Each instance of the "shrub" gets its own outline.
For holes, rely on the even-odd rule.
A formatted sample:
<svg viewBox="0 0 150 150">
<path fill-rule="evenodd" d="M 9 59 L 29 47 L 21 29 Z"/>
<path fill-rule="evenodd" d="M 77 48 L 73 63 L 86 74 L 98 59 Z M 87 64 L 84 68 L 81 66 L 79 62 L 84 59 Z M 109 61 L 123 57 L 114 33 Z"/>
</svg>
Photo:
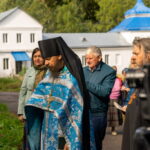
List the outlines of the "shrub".
<svg viewBox="0 0 150 150">
<path fill-rule="evenodd" d="M 7 108 L 4 104 L 0 104 L 0 150 L 19 150 L 22 144 L 23 130 L 23 123 L 21 123 L 15 115 L 10 113 Z"/>
<path fill-rule="evenodd" d="M 19 78 L 15 77 L 11 78 L 10 77 L 6 78 L 0 78 L 0 91 L 4 91 L 2 92 L 6 91 L 13 92 L 17 92 L 21 89 L 20 88 L 22 82 Z"/>
</svg>

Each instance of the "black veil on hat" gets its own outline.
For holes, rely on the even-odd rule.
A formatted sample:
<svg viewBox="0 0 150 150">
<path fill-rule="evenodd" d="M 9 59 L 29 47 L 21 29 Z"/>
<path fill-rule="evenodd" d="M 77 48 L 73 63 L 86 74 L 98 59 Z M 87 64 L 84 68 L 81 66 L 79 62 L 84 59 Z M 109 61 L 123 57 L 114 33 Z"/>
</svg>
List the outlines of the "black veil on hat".
<svg viewBox="0 0 150 150">
<path fill-rule="evenodd" d="M 72 75 L 77 79 L 83 98 L 84 105 L 83 112 L 82 125 L 83 123 L 82 131 L 83 149 L 84 150 L 90 150 L 90 130 L 89 111 L 89 97 L 88 93 L 86 89 L 85 81 L 82 67 L 81 62 L 78 56 L 70 49 L 62 38 L 63 37 L 57 37 L 55 38 L 49 39 L 40 41 L 38 42 L 43 58 L 49 58 L 47 57 L 62 55 L 63 60 L 66 66 Z"/>
</svg>

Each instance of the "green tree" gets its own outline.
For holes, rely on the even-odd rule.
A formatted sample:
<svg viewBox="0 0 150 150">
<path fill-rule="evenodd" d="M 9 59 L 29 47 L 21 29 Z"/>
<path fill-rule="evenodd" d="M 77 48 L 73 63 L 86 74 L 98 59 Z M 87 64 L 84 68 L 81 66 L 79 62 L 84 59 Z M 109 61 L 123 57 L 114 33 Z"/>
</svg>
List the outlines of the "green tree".
<svg viewBox="0 0 150 150">
<path fill-rule="evenodd" d="M 32 16 L 42 24 L 44 28 L 44 32 L 104 32 L 108 31 L 120 23 L 124 18 L 124 13 L 135 5 L 137 0 L 1 0 L 0 7 L 0 12 L 2 12 L 18 6 L 19 7 Z M 150 7 L 150 0 L 143 0 L 146 6 Z"/>
<path fill-rule="evenodd" d="M 64 4 L 61 6 L 59 6 L 56 8 L 54 16 L 55 16 L 55 26 L 56 32 L 87 32 L 88 30 L 88 25 L 90 25 L 90 20 L 89 22 L 84 20 L 85 13 L 83 11 L 82 6 L 81 8 L 79 4 L 78 4 L 76 0 L 74 0 L 66 4 Z"/>
<path fill-rule="evenodd" d="M 64 1 L 62 0 L 40 0 L 43 2 L 47 5 L 47 7 L 51 8 L 58 7 L 56 6 L 60 5 L 64 4 Z"/>
<path fill-rule="evenodd" d="M 99 22 L 96 26 L 96 30 L 100 32 L 104 32 L 108 31 L 120 23 L 124 18 L 124 13 L 128 10 L 132 8 L 133 8 L 137 1 L 137 0 L 108 0 L 110 1 L 102 0 L 97 0 L 100 8 L 96 13 L 96 17 Z M 148 0 L 144 0 L 142 1 L 146 4 L 144 5 L 150 6 L 150 1 Z"/>
<path fill-rule="evenodd" d="M 7 10 L 12 8 L 15 7 L 15 2 L 14 4 L 12 0 L 1 0 L 0 5 L 0 12 L 7 11 Z"/>
<path fill-rule="evenodd" d="M 150 1 L 148 0 L 143 0 L 144 4 L 148 7 L 150 7 Z"/>
<path fill-rule="evenodd" d="M 135 1 L 129 0 L 123 0 L 125 1 L 119 0 L 110 0 L 108 1 L 104 0 L 100 0 L 100 2 L 98 2 L 100 8 L 99 11 L 97 11 L 96 15 L 98 21 L 99 19 L 99 23 L 96 27 L 99 32 L 104 32 L 108 31 L 112 28 L 119 24 L 122 20 L 124 18 L 124 14 L 126 10 L 127 10 L 131 7 L 134 2 Z"/>
<path fill-rule="evenodd" d="M 95 15 L 97 10 L 99 10 L 99 6 L 97 2 L 95 1 L 97 0 L 79 0 L 79 1 L 81 4 L 83 8 L 83 10 L 85 13 L 85 20 L 90 20 L 94 23 L 98 21 L 96 19 L 96 15 Z"/>
<path fill-rule="evenodd" d="M 48 6 L 47 8 L 47 5 L 45 3 L 40 0 L 30 0 L 30 1 L 28 0 L 25 7 L 25 5 L 23 5 L 25 11 L 27 12 L 42 24 L 44 28 L 44 31 L 47 32 L 48 30 L 48 25 L 49 27 L 48 23 L 51 13 L 50 9 L 51 10 Z"/>
</svg>

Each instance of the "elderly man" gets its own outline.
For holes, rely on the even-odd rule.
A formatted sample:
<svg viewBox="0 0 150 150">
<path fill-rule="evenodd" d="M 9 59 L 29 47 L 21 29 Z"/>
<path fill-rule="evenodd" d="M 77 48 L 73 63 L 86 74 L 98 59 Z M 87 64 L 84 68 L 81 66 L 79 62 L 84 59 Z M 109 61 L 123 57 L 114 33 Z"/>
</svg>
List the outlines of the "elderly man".
<svg viewBox="0 0 150 150">
<path fill-rule="evenodd" d="M 142 102 L 139 98 L 140 89 L 135 89 L 135 91 L 132 95 L 130 99 L 131 102 L 128 105 L 126 113 L 126 117 L 124 127 L 124 131 L 122 145 L 122 150 L 147 150 L 145 146 L 147 145 L 142 145 L 142 147 L 138 145 L 136 140 L 134 139 L 136 130 L 137 129 L 142 126 L 150 126 L 150 119 L 149 121 L 148 119 L 149 123 L 145 123 L 145 117 L 146 116 L 142 115 L 143 110 L 141 109 L 142 103 L 145 104 L 143 103 L 147 104 L 146 101 L 144 101 Z M 132 58 L 135 62 L 137 67 L 142 69 L 143 65 L 150 64 L 150 38 L 140 38 L 138 39 L 134 39 L 133 44 L 133 49 L 132 54 L 133 52 Z M 144 142 L 144 140 L 142 140 L 141 136 L 139 136 L 140 140 L 140 143 Z M 150 148 L 149 146 L 148 149 Z M 147 84 L 149 84 L 148 82 Z M 150 107 L 149 105 L 148 107 Z M 147 113 L 146 115 L 148 115 Z"/>
<path fill-rule="evenodd" d="M 94 133 L 95 137 L 96 145 L 97 150 L 101 150 L 102 148 L 102 140 L 104 139 L 106 127 L 107 125 L 107 114 L 109 98 L 110 93 L 113 87 L 116 76 L 116 71 L 112 68 L 106 64 L 102 61 L 102 56 L 100 48 L 94 46 L 89 48 L 88 47 L 86 54 L 86 62 L 88 66 L 85 67 L 84 70 L 85 79 L 87 88 L 89 92 L 90 96 L 90 110 L 92 118 L 92 120 L 94 128 Z"/>
<path fill-rule="evenodd" d="M 90 131 L 88 99 L 87 100 L 88 94 L 85 87 L 85 82 L 82 68 L 81 63 L 77 55 L 69 48 L 61 37 L 56 38 L 40 41 L 39 42 L 39 46 L 41 50 L 42 54 L 45 59 L 45 63 L 49 69 L 49 71 L 44 79 L 41 81 L 28 101 L 26 105 L 26 111 L 28 130 L 28 137 L 30 145 L 30 150 L 51 150 L 64 149 L 64 143 L 66 143 L 65 149 L 75 150 L 94 150 L 93 140 L 90 144 Z"/>
</svg>

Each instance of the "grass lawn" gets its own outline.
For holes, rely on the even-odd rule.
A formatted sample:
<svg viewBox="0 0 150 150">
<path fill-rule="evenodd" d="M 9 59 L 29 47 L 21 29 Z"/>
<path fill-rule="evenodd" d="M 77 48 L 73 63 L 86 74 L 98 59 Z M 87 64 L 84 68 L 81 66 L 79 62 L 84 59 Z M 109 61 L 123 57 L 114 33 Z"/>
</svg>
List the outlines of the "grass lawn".
<svg viewBox="0 0 150 150">
<path fill-rule="evenodd" d="M 22 144 L 23 130 L 23 123 L 21 123 L 15 115 L 10 113 L 7 108 L 6 105 L 2 104 L 0 104 L 0 150 L 18 150 L 20 149 Z"/>
<path fill-rule="evenodd" d="M 0 78 L 0 92 L 19 92 L 20 91 L 20 87 L 22 82 L 22 80 L 20 80 L 20 79 L 16 77 L 11 77 L 13 78 Z"/>
</svg>

